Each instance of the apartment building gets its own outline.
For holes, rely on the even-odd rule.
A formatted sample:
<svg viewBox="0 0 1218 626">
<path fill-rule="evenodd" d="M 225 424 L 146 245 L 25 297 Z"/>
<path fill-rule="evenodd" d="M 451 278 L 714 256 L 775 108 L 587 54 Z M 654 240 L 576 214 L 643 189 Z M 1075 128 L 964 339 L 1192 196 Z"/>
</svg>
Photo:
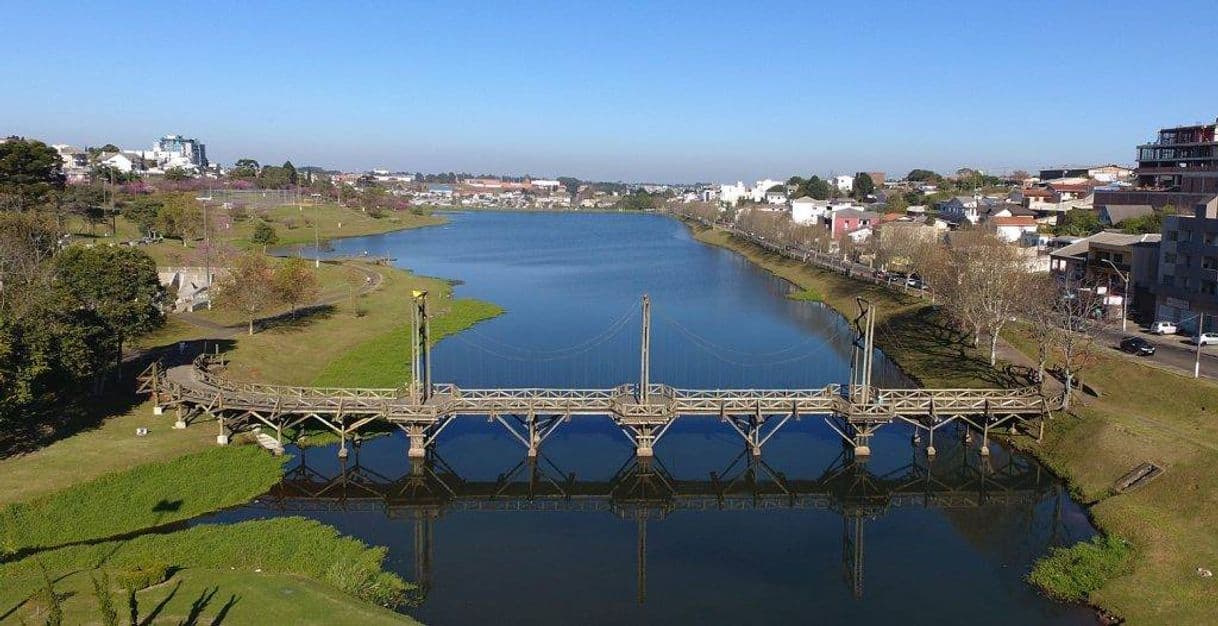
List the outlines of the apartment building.
<svg viewBox="0 0 1218 626">
<path fill-rule="evenodd" d="M 1148 204 L 1158 209 L 1170 204 L 1181 210 L 1205 202 L 1218 191 L 1218 122 L 1161 128 L 1153 141 L 1137 146 L 1136 186 L 1132 189 L 1108 190 L 1097 190 L 1095 204 Z"/>
<path fill-rule="evenodd" d="M 1158 280 L 1154 286 L 1156 301 L 1156 319 L 1176 322 L 1185 332 L 1197 332 L 1199 319 L 1205 316 L 1203 330 L 1211 330 L 1218 327 L 1213 318 L 1218 315 L 1218 195 L 1213 195 L 1206 201 L 1195 204 L 1191 215 L 1174 215 L 1164 217 L 1158 267 Z"/>
</svg>

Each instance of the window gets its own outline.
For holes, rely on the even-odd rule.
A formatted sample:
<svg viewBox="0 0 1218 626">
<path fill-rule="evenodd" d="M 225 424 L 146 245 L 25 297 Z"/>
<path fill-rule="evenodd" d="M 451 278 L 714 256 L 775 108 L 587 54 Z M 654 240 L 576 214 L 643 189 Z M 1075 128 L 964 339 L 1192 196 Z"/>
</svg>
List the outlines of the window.
<svg viewBox="0 0 1218 626">
<path fill-rule="evenodd" d="M 1218 284 L 1214 281 L 1207 281 L 1201 281 L 1201 293 L 1208 295 L 1215 295 L 1218 290 Z"/>
<path fill-rule="evenodd" d="M 1215 242 L 1215 233 L 1207 232 L 1203 234 L 1203 241 L 1205 245 L 1213 245 Z"/>
<path fill-rule="evenodd" d="M 1166 234 L 1167 241 L 1173 241 L 1173 242 L 1178 240 L 1178 231 L 1168 231 Z"/>
</svg>

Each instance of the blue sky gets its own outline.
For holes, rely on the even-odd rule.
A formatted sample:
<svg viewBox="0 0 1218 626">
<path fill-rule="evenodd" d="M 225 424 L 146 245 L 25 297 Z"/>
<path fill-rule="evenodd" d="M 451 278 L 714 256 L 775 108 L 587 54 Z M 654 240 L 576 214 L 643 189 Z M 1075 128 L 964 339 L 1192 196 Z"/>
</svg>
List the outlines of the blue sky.
<svg viewBox="0 0 1218 626">
<path fill-rule="evenodd" d="M 1161 126 L 1218 118 L 1218 26 L 1212 2 L 947 2 L 813 3 L 620 2 L 344 3 L 37 2 L 0 0 L 0 132 L 84 145 L 147 146 L 156 136 L 174 131 L 205 140 L 212 159 L 227 163 L 241 157 L 338 167 L 569 175 L 602 180 L 696 181 L 870 170 L 904 173 L 912 167 L 1014 169 L 1066 163 L 1134 161 L 1134 147 Z"/>
</svg>

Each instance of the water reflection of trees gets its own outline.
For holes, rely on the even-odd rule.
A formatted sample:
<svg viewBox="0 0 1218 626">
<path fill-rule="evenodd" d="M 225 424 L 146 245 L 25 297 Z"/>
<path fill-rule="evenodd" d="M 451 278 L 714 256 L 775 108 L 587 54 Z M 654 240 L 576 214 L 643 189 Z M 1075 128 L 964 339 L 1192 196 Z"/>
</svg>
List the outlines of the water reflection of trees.
<svg viewBox="0 0 1218 626">
<path fill-rule="evenodd" d="M 411 521 L 414 535 L 414 576 L 425 592 L 430 587 L 433 556 L 433 526 L 450 511 L 576 511 L 605 513 L 636 523 L 638 592 L 640 603 L 646 599 L 647 528 L 677 511 L 816 509 L 836 512 L 842 518 L 842 570 L 846 584 L 858 598 L 863 594 L 866 524 L 899 507 L 940 508 L 973 547 L 1005 557 L 1041 553 L 1045 546 L 1020 545 L 1031 537 L 1052 542 L 1060 532 L 1061 514 L 1048 516 L 1045 532 L 1027 532 L 1036 517 L 1036 507 L 1045 503 L 1060 512 L 1064 497 L 1057 481 L 1038 464 L 1024 456 L 1004 453 L 984 458 L 964 444 L 947 445 L 934 461 L 914 452 L 903 466 L 881 473 L 844 451 L 816 476 L 793 476 L 744 451 L 705 476 L 678 476 L 669 471 L 660 457 L 645 459 L 631 455 L 608 480 L 582 480 L 563 470 L 544 455 L 522 459 L 491 480 L 466 480 L 437 453 L 410 465 L 406 471 L 387 474 L 361 462 L 359 450 L 335 470 L 325 471 L 309 463 L 309 453 L 302 453 L 278 484 L 256 506 L 283 512 L 382 511 L 390 518 Z"/>
</svg>

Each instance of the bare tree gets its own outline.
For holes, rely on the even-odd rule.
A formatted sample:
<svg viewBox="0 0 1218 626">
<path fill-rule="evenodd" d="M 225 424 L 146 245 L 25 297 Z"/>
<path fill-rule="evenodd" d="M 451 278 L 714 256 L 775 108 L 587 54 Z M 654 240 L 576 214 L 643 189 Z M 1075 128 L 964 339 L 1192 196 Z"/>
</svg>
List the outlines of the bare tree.
<svg viewBox="0 0 1218 626">
<path fill-rule="evenodd" d="M 1076 381 L 1083 370 L 1099 358 L 1093 334 L 1102 308 L 1103 296 L 1093 287 L 1073 288 L 1068 284 L 1063 292 L 1055 300 L 1053 307 L 1054 326 L 1053 343 L 1060 357 L 1065 388 L 1062 409 L 1069 410 L 1072 392 Z"/>
<path fill-rule="evenodd" d="M 254 334 L 254 323 L 258 314 L 276 304 L 278 300 L 274 284 L 274 272 L 263 255 L 255 253 L 247 253 L 237 258 L 232 267 L 219 281 L 215 287 L 215 302 L 222 308 L 238 311 L 247 319 L 249 335 Z"/>
<path fill-rule="evenodd" d="M 1036 381 L 1041 385 L 1045 379 L 1046 368 L 1056 341 L 1057 325 L 1057 301 L 1064 295 L 1059 284 L 1051 275 L 1043 274 L 1030 278 L 1028 287 L 1020 299 L 1019 313 L 1026 322 L 1032 339 L 1035 343 L 1037 352 L 1036 356 L 1037 362 Z"/>
</svg>

